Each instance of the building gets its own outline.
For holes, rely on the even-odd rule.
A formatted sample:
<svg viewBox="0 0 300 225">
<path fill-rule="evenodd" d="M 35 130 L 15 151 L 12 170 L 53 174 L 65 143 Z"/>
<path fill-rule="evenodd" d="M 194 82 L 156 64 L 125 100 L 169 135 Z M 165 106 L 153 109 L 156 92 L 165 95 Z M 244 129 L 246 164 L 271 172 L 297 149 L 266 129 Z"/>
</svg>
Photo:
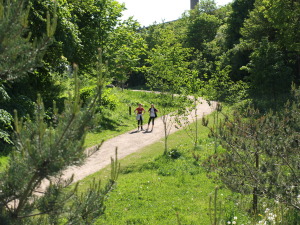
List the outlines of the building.
<svg viewBox="0 0 300 225">
<path fill-rule="evenodd" d="M 199 0 L 191 0 L 190 3 L 190 9 L 194 9 L 197 4 L 198 4 Z"/>
</svg>

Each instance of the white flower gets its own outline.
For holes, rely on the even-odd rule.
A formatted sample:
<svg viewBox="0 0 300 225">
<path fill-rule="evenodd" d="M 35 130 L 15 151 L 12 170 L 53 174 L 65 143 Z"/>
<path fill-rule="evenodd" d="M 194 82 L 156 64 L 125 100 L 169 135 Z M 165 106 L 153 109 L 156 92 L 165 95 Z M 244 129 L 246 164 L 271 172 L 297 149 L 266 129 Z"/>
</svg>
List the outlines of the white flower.
<svg viewBox="0 0 300 225">
<path fill-rule="evenodd" d="M 236 216 L 232 219 L 237 220 L 237 217 Z"/>
<path fill-rule="evenodd" d="M 230 220 L 229 222 L 228 220 L 227 224 L 231 224 Z"/>
<path fill-rule="evenodd" d="M 236 224 L 236 221 L 233 221 L 232 224 Z"/>
<path fill-rule="evenodd" d="M 266 208 L 265 213 L 267 213 L 271 210 L 269 208 Z"/>
</svg>

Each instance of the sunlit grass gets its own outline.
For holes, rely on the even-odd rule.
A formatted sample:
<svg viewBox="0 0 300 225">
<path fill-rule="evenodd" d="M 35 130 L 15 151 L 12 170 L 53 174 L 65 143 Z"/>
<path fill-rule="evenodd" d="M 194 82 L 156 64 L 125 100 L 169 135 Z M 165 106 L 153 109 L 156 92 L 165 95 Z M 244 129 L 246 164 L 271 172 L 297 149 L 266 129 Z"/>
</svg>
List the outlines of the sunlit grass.
<svg viewBox="0 0 300 225">
<path fill-rule="evenodd" d="M 6 166 L 8 163 L 8 157 L 6 156 L 0 156 L 0 172 L 3 171 L 3 170 Z"/>
<path fill-rule="evenodd" d="M 177 151 L 181 156 L 176 159 L 163 156 L 164 146 L 163 140 L 158 142 L 144 148 L 132 154 L 121 160 L 121 172 L 118 179 L 116 189 L 111 192 L 106 202 L 107 209 L 105 215 L 99 218 L 95 224 L 99 225 L 105 224 L 188 224 L 206 225 L 210 224 L 209 211 L 209 196 L 213 194 L 215 187 L 220 185 L 207 177 L 207 171 L 202 167 L 202 162 L 206 157 L 214 152 L 214 144 L 212 139 L 207 138 L 208 129 L 199 124 L 199 137 L 201 145 L 196 152 L 201 155 L 200 160 L 196 161 L 192 155 L 192 151 L 193 144 L 184 130 L 181 130 L 169 136 L 169 144 L 170 150 Z M 109 176 L 109 166 L 83 180 L 80 185 L 80 189 L 83 191 L 94 178 L 106 180 Z M 237 211 L 233 201 L 226 201 L 226 198 L 232 195 L 230 191 L 224 187 L 220 189 L 218 200 L 225 202 L 224 207 L 231 211 Z M 240 213 L 234 213 L 239 216 L 239 221 L 244 220 Z M 226 218 L 224 208 L 223 215 Z"/>
</svg>

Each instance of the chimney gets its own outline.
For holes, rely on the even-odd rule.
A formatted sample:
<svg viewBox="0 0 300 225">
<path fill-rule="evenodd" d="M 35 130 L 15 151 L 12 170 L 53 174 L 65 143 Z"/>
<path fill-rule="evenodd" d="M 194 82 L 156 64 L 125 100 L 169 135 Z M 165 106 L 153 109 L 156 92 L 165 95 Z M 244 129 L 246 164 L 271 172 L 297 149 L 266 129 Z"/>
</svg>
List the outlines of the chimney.
<svg viewBox="0 0 300 225">
<path fill-rule="evenodd" d="M 191 10 L 194 9 L 197 4 L 198 4 L 199 0 L 191 0 L 190 3 L 190 8 Z"/>
</svg>

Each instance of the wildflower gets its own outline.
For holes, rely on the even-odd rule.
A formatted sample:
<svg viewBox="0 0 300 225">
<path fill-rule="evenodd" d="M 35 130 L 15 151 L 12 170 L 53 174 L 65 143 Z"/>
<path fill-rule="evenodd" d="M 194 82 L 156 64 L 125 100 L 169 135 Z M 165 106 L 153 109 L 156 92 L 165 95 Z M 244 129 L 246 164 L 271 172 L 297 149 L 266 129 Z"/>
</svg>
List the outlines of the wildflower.
<svg viewBox="0 0 300 225">
<path fill-rule="evenodd" d="M 236 216 L 232 219 L 237 220 L 237 217 Z"/>
<path fill-rule="evenodd" d="M 233 221 L 232 224 L 236 224 L 236 221 Z"/>
<path fill-rule="evenodd" d="M 227 224 L 231 224 L 230 220 L 229 222 L 228 220 Z"/>
<path fill-rule="evenodd" d="M 265 213 L 267 213 L 271 210 L 269 208 L 266 208 Z"/>
</svg>

